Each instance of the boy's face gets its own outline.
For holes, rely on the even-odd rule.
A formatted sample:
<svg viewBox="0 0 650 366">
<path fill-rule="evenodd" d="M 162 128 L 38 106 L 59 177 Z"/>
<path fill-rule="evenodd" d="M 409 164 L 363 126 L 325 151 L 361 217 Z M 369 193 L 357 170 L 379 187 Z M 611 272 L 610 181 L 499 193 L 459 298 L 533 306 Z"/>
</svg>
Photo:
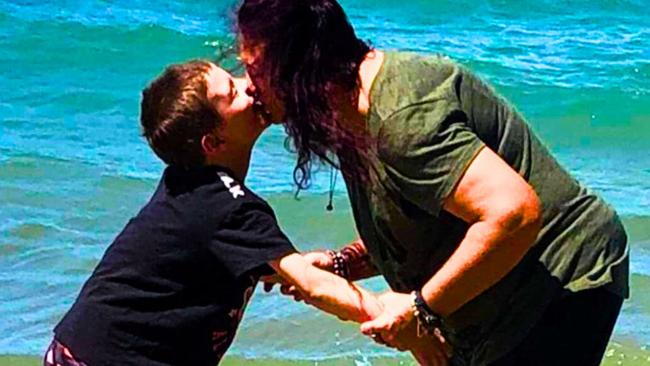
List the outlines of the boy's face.
<svg viewBox="0 0 650 366">
<path fill-rule="evenodd" d="M 223 125 L 219 131 L 220 137 L 228 144 L 233 144 L 247 146 L 252 145 L 268 125 L 253 109 L 254 99 L 245 92 L 249 82 L 244 78 L 234 78 L 228 72 L 213 64 L 211 70 L 206 74 L 206 78 L 208 98 L 213 104 L 218 113 L 223 119 Z"/>
</svg>

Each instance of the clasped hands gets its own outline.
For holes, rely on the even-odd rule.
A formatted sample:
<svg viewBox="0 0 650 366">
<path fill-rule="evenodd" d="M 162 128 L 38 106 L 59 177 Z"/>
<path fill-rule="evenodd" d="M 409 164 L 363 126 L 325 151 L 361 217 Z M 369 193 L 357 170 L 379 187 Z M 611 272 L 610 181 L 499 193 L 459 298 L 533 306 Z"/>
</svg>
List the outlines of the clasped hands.
<svg viewBox="0 0 650 366">
<path fill-rule="evenodd" d="M 438 332 L 432 335 L 418 334 L 418 327 L 413 308 L 413 299 L 411 294 L 389 291 L 376 297 L 383 311 L 371 320 L 362 323 L 360 327 L 361 332 L 370 337 L 377 343 L 402 351 L 410 351 L 419 364 L 425 366 L 446 366 L 452 353 L 452 348 Z M 292 297 L 297 301 L 304 301 L 309 303 L 309 299 L 304 299 L 295 287 L 282 281 L 278 276 L 268 276 L 262 278 L 265 291 L 270 291 L 275 284 L 280 284 L 280 293 Z M 317 252 L 303 254 L 314 265 L 321 268 L 326 268 L 327 258 L 323 257 Z"/>
</svg>

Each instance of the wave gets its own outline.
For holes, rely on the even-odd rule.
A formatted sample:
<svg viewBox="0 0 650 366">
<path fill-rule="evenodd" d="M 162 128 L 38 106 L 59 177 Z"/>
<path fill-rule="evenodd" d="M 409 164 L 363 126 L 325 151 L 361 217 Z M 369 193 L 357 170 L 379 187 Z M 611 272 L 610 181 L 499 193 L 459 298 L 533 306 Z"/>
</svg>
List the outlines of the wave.
<svg viewBox="0 0 650 366">
<path fill-rule="evenodd" d="M 505 74 L 515 73 L 524 85 L 568 85 L 574 87 L 592 86 L 625 89 L 647 94 L 650 36 L 640 11 L 633 11 L 636 1 L 616 2 L 616 6 L 596 5 L 581 10 L 587 20 L 584 24 L 575 22 L 566 4 L 548 3 L 524 6 L 509 2 L 508 6 L 480 5 L 475 1 L 466 1 L 466 8 L 472 16 L 457 17 L 453 23 L 448 21 L 450 13 L 458 12 L 459 6 L 448 7 L 423 1 L 417 1 L 394 10 L 407 15 L 396 17 L 387 9 L 388 3 L 345 4 L 354 19 L 358 19 L 357 29 L 377 46 L 428 52 L 442 52 L 467 62 L 481 62 L 496 67 L 482 70 L 500 84 L 512 80 L 499 71 L 499 65 L 505 65 Z M 70 4 L 62 9 L 52 3 L 20 7 L 7 4 L 0 6 L 0 22 L 14 33 L 4 41 L 16 47 L 5 47 L 13 59 L 20 60 L 22 55 L 58 64 L 67 70 L 114 64 L 128 64 L 128 58 L 136 65 L 147 64 L 146 58 L 158 65 L 193 57 L 214 55 L 213 41 L 232 42 L 230 9 L 235 2 L 221 1 L 209 6 L 179 1 L 170 2 L 167 6 L 140 2 L 134 4 L 118 1 L 111 6 Z M 608 13 L 620 8 L 626 8 L 619 16 L 629 19 L 627 23 L 608 21 L 599 17 L 600 12 Z M 528 21 L 533 10 L 540 12 L 541 18 L 534 22 Z M 543 15 L 553 14 L 555 8 L 563 15 L 545 19 Z M 561 80 L 568 72 L 573 76 L 568 80 Z M 492 10 L 499 8 L 504 14 Z M 542 74 L 542 79 L 532 76 Z"/>
<path fill-rule="evenodd" d="M 22 101 L 11 99 L 25 97 L 32 100 L 40 100 L 34 95 L 39 93 L 45 98 L 61 94 L 62 101 L 55 99 L 50 102 L 62 106 L 67 101 L 74 104 L 74 100 L 66 100 L 65 95 L 73 98 L 90 94 L 98 103 L 108 109 L 111 103 L 125 98 L 136 99 L 143 86 L 163 69 L 165 65 L 194 58 L 215 58 L 220 49 L 219 45 L 233 43 L 233 37 L 221 27 L 213 29 L 205 34 L 189 34 L 164 24 L 150 23 L 119 24 L 114 22 L 100 23 L 85 23 L 73 20 L 49 19 L 24 21 L 6 14 L 0 20 L 0 28 L 4 29 L 5 37 L 0 37 L 0 46 L 4 51 L 0 59 L 0 67 L 17 71 L 2 75 L 1 83 L 13 86 L 8 100 L 14 103 Z M 32 84 L 31 88 L 15 87 Z M 37 70 L 47 70 L 46 76 Z"/>
<path fill-rule="evenodd" d="M 33 2 L 29 4 L 14 4 L 10 2 L 0 2 L 0 20 L 9 17 L 25 22 L 43 22 L 76 23 L 84 25 L 90 28 L 97 26 L 108 26 L 124 28 L 137 28 L 143 26 L 155 25 L 189 35 L 204 35 L 229 26 L 233 18 L 235 1 L 170 1 L 163 3 L 154 3 L 146 1 L 134 1 L 118 0 L 110 3 L 100 2 L 91 3 L 81 0 L 72 0 L 63 5 L 56 2 Z"/>
</svg>

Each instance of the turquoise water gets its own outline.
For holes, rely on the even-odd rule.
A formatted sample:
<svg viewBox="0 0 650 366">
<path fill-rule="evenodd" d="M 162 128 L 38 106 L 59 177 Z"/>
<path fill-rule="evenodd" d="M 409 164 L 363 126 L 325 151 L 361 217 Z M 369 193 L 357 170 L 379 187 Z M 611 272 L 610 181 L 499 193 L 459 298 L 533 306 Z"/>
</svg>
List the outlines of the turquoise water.
<svg viewBox="0 0 650 366">
<path fill-rule="evenodd" d="M 138 121 L 139 92 L 167 63 L 214 55 L 215 44 L 229 37 L 232 2 L 203 0 L 152 2 L 139 0 L 71 1 L 0 1 L 0 208 L 0 353 L 39 354 L 50 337 L 51 328 L 62 315 L 110 241 L 150 195 L 162 168 L 139 136 Z M 485 76 L 526 115 L 537 132 L 566 167 L 615 206 L 629 227 L 632 245 L 633 299 L 626 304 L 615 335 L 650 345 L 650 225 L 650 8 L 645 0 L 545 1 L 409 1 L 397 8 L 392 1 L 349 0 L 342 2 L 359 34 L 379 48 L 416 51 L 424 53 L 443 52 L 463 62 Z M 231 353 L 255 357 L 306 358 L 386 352 L 357 335 L 354 325 L 342 325 L 332 318 L 285 299 L 259 292 L 251 305 Z M 295 202 L 291 194 L 292 157 L 283 147 L 284 133 L 277 127 L 267 132 L 256 149 L 249 185 L 273 203 L 285 229 L 301 249 L 340 245 L 355 236 L 342 185 L 339 181 L 334 213 L 326 213 L 328 174 L 320 174 L 312 189 Z M 383 282 L 375 279 L 366 284 L 377 290 L 384 288 Z"/>
</svg>

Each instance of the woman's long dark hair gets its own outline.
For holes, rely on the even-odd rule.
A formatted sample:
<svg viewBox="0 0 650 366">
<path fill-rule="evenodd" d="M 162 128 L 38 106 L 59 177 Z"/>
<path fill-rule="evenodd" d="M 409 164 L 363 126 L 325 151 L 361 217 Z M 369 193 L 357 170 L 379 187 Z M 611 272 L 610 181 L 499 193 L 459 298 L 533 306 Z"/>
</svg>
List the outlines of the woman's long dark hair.
<svg viewBox="0 0 650 366">
<path fill-rule="evenodd" d="M 344 174 L 357 178 L 365 177 L 364 161 L 368 150 L 368 136 L 364 129 L 354 128 L 351 123 L 342 123 L 344 110 L 351 108 L 356 110 L 360 83 L 359 66 L 371 48 L 357 37 L 342 8 L 335 0 L 245 0 L 239 8 L 237 15 L 237 30 L 246 44 L 258 45 L 262 49 L 260 59 L 249 72 L 254 81 L 262 79 L 266 82 L 256 84 L 269 86 L 273 94 L 283 102 L 285 110 L 285 128 L 298 154 L 297 162 L 294 172 L 294 180 L 300 189 L 308 188 L 314 158 L 336 166 L 333 154 L 339 159 Z"/>
</svg>

